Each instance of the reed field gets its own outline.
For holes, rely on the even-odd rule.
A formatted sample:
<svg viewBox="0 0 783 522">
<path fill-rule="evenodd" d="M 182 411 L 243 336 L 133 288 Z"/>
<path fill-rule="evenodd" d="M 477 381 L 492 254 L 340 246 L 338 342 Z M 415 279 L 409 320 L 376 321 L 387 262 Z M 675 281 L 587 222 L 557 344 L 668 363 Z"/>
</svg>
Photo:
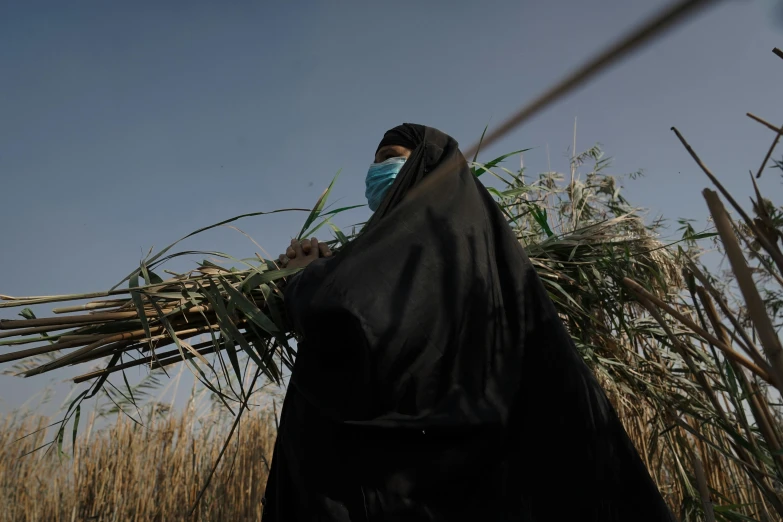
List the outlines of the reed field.
<svg viewBox="0 0 783 522">
<path fill-rule="evenodd" d="M 113 426 L 94 431 L 95 415 L 89 418 L 77 440 L 76 449 L 61 457 L 55 452 L 38 452 L 19 459 L 20 452 L 29 452 L 46 442 L 44 432 L 18 440 L 49 423 L 49 419 L 33 416 L 10 416 L 0 422 L 0 522 L 32 521 L 49 522 L 90 521 L 176 521 L 180 520 L 229 521 L 259 521 L 263 506 L 261 500 L 264 490 L 275 437 L 274 413 L 268 409 L 252 410 L 245 416 L 215 474 L 212 485 L 203 497 L 191 519 L 188 514 L 199 492 L 199 486 L 217 458 L 232 421 L 224 415 L 196 416 L 190 408 L 180 412 L 154 416 L 142 426 L 124 416 L 116 417 Z"/>
</svg>

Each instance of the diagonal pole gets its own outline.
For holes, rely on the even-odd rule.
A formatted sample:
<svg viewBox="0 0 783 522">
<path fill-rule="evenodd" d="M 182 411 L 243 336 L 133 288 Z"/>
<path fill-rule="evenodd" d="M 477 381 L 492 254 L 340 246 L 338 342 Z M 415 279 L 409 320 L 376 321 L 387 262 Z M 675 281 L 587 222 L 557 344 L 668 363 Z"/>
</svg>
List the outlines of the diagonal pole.
<svg viewBox="0 0 783 522">
<path fill-rule="evenodd" d="M 542 110 L 578 87 L 582 86 L 590 79 L 602 71 L 661 35 L 689 16 L 719 1 L 717 0 L 682 0 L 673 4 L 651 18 L 574 71 L 503 122 L 499 127 L 484 137 L 483 142 L 477 143 L 470 147 L 464 155 L 469 158 L 474 156 L 480 147 L 487 147 L 507 134 Z"/>
</svg>

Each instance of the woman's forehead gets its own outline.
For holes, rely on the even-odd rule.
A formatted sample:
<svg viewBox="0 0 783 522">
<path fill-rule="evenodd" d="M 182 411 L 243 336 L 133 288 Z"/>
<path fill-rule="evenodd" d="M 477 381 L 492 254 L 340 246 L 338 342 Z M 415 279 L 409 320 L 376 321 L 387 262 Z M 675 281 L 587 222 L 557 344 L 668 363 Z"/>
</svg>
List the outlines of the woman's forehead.
<svg viewBox="0 0 783 522">
<path fill-rule="evenodd" d="M 400 145 L 385 145 L 378 149 L 375 156 L 381 155 L 388 152 L 403 153 L 410 153 L 410 149 Z"/>
</svg>

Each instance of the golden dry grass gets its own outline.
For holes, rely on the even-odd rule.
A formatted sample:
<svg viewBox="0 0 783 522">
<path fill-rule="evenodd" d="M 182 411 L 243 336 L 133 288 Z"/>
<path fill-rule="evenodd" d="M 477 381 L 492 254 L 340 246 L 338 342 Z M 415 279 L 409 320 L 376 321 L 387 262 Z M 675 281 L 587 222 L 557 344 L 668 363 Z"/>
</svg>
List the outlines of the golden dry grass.
<svg viewBox="0 0 783 522">
<path fill-rule="evenodd" d="M 0 421 L 0 513 L 0 522 L 39 521 L 44 522 L 97 521 L 259 521 L 262 510 L 262 499 L 275 437 L 275 422 L 271 411 L 258 409 L 247 412 L 194 517 L 188 519 L 188 513 L 220 451 L 231 422 L 229 418 L 217 416 L 207 420 L 197 417 L 192 410 L 159 418 L 143 427 L 121 415 L 113 426 L 99 431 L 94 429 L 94 417 L 82 427 L 74 456 L 68 455 L 59 458 L 56 451 L 42 451 L 20 458 L 22 454 L 49 441 L 42 432 L 15 442 L 19 438 L 47 425 L 52 420 L 41 417 L 11 415 Z"/>
</svg>

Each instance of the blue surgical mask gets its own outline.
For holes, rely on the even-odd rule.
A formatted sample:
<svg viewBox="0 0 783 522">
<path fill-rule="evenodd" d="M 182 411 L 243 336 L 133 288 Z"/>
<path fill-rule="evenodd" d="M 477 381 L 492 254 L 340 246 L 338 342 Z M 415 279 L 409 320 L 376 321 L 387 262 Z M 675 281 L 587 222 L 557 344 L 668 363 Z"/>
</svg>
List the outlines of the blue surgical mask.
<svg viewBox="0 0 783 522">
<path fill-rule="evenodd" d="M 366 178 L 366 190 L 365 195 L 368 201 L 370 209 L 374 212 L 378 209 L 389 188 L 390 188 L 406 160 L 404 157 L 394 157 L 380 163 L 373 163 L 369 168 Z"/>
</svg>

